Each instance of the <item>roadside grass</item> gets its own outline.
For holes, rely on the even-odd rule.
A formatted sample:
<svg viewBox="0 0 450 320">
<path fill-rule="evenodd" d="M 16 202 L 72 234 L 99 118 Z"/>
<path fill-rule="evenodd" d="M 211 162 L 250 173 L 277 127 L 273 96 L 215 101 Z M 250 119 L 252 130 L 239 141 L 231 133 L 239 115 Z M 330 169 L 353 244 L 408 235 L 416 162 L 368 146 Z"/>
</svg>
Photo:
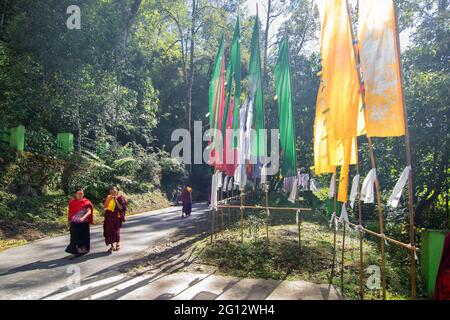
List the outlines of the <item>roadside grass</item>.
<svg viewBox="0 0 450 320">
<path fill-rule="evenodd" d="M 201 269 L 201 265 L 213 267 L 218 274 L 247 278 L 257 278 L 283 280 L 301 280 L 319 284 L 329 283 L 333 257 L 333 244 L 334 234 L 325 217 L 315 214 L 302 214 L 301 238 L 302 250 L 299 249 L 298 230 L 294 213 L 284 212 L 270 213 L 269 241 L 266 241 L 266 231 L 263 211 L 253 211 L 247 210 L 244 225 L 244 240 L 241 244 L 240 216 L 237 210 L 232 210 L 224 213 L 225 230 L 220 232 L 222 214 L 218 213 L 216 222 L 217 232 L 212 245 L 209 237 L 199 241 L 195 245 L 199 252 L 194 268 Z M 344 294 L 347 299 L 359 299 L 359 258 L 359 238 L 356 231 L 351 230 L 347 232 L 344 258 L 344 270 L 343 274 Z M 407 267 L 390 263 L 387 255 L 386 271 L 387 281 L 387 298 L 394 300 L 409 299 L 409 276 Z M 374 239 L 365 237 L 363 241 L 364 255 L 364 268 L 380 265 L 379 243 Z M 335 269 L 332 285 L 341 288 L 341 267 L 343 230 L 341 225 L 337 233 L 337 248 Z M 380 290 L 369 290 L 366 286 L 364 299 L 369 300 L 380 299 Z M 372 280 L 371 274 L 364 272 L 364 282 L 370 284 Z"/>
<path fill-rule="evenodd" d="M 38 197 L 21 197 L 15 196 L 9 193 L 0 192 L 0 251 L 13 247 L 23 245 L 29 242 L 45 238 L 57 236 L 68 232 L 67 217 L 67 205 L 70 197 L 60 193 L 54 193 L 49 195 Z M 170 203 L 160 191 L 146 194 L 136 194 L 124 195 L 127 197 L 129 208 L 127 215 L 131 215 L 158 209 L 169 207 Z M 103 224 L 103 211 L 101 203 L 94 203 L 94 224 Z"/>
</svg>

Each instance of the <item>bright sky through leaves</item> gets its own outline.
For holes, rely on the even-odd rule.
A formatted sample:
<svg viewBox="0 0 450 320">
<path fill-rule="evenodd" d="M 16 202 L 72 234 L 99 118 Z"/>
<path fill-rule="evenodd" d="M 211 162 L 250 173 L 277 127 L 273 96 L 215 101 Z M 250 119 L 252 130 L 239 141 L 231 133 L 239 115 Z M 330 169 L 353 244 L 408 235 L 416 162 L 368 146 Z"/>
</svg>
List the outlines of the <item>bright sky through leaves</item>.
<svg viewBox="0 0 450 320">
<path fill-rule="evenodd" d="M 262 26 L 265 27 L 266 19 L 266 15 L 267 15 L 266 11 L 268 0 L 246 0 L 245 2 L 248 8 L 250 15 L 256 15 L 256 8 L 258 4 L 259 15 Z M 271 40 L 272 44 L 275 39 L 273 38 L 277 31 L 280 27 L 282 23 L 286 20 L 286 16 L 282 15 L 275 19 L 275 20 L 272 24 L 269 36 Z M 407 29 L 401 33 L 400 36 L 401 49 L 403 51 L 409 46 L 410 42 L 409 38 L 412 32 L 411 29 Z M 351 6 L 355 6 L 356 0 L 349 0 Z M 317 45 L 317 50 L 319 50 L 318 47 Z"/>
</svg>

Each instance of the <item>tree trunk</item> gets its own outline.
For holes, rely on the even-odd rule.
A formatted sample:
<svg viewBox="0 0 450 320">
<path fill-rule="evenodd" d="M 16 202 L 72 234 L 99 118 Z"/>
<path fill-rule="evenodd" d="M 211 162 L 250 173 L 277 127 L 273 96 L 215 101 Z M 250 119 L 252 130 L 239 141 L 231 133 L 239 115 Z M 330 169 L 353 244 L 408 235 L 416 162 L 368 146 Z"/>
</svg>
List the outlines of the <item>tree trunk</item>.
<svg viewBox="0 0 450 320">
<path fill-rule="evenodd" d="M 187 126 L 190 133 L 192 129 L 192 93 L 194 78 L 194 68 L 195 46 L 195 29 L 196 23 L 197 7 L 196 9 L 197 4 L 196 0 L 192 0 L 192 15 L 190 35 L 190 49 L 189 68 L 188 87 L 188 91 L 187 95 L 188 97 L 187 108 L 187 112 L 188 124 Z"/>
<path fill-rule="evenodd" d="M 122 35 L 123 38 L 121 42 L 125 44 L 128 38 L 129 33 L 130 29 L 133 24 L 135 20 L 142 1 L 143 0 L 135 0 L 132 5 L 127 15 L 126 16 L 125 24 Z M 125 15 L 128 12 L 124 12 Z"/>
<path fill-rule="evenodd" d="M 1 35 L 5 21 L 6 12 L 8 8 L 9 0 L 5 0 L 4 3 L 2 12 L 0 18 L 0 33 Z"/>
<path fill-rule="evenodd" d="M 193 84 L 195 76 L 194 70 L 195 48 L 195 39 L 197 15 L 197 4 L 198 4 L 196 0 L 192 0 L 192 16 L 191 20 L 190 41 L 190 46 L 189 69 L 189 73 L 187 87 L 188 90 L 187 95 L 187 128 L 189 132 L 192 138 L 192 96 Z M 192 164 L 188 165 L 189 173 L 192 173 Z"/>
<path fill-rule="evenodd" d="M 442 191 L 442 187 L 438 187 L 431 189 L 432 191 L 430 192 L 419 201 L 415 209 L 415 213 L 418 218 L 421 219 L 424 211 L 430 208 L 432 205 L 438 198 Z"/>
<path fill-rule="evenodd" d="M 76 94 L 76 128 L 77 146 L 77 153 L 81 155 L 81 131 L 80 108 L 80 86 L 81 78 L 80 76 L 77 80 L 76 89 L 75 96 Z"/>
<path fill-rule="evenodd" d="M 450 219 L 449 202 L 449 192 L 448 179 L 446 179 L 446 184 L 445 182 L 446 188 L 446 209 L 447 217 L 448 229 L 450 229 Z M 446 167 L 446 172 L 448 172 L 448 163 Z"/>
<path fill-rule="evenodd" d="M 449 230 L 450 228 L 450 219 L 449 204 L 448 190 L 448 186 L 447 188 L 446 195 L 446 209 L 447 215 L 448 225 Z"/>
<path fill-rule="evenodd" d="M 121 33 L 117 40 L 115 51 L 115 55 L 116 64 L 118 69 L 117 71 L 120 76 L 120 54 L 122 50 L 125 55 L 126 53 L 125 49 L 131 27 L 135 21 L 137 15 L 141 4 L 142 0 L 134 0 L 133 4 L 129 9 L 126 7 L 124 2 L 122 2 L 122 12 L 124 19 L 124 25 Z M 118 77 L 119 81 L 121 80 L 119 76 Z"/>
<path fill-rule="evenodd" d="M 115 100 L 114 111 L 112 115 L 112 123 L 114 124 L 112 130 L 113 128 L 113 135 L 116 142 L 117 142 L 117 125 L 118 127 L 117 119 L 117 115 L 119 111 L 119 93 L 120 87 L 119 89 L 119 84 L 117 83 L 114 96 Z"/>
<path fill-rule="evenodd" d="M 263 66 L 263 88 L 266 89 L 267 81 L 267 70 L 268 50 L 269 33 L 270 25 L 270 16 L 272 8 L 272 0 L 268 0 L 267 17 L 265 31 L 264 49 Z"/>
</svg>

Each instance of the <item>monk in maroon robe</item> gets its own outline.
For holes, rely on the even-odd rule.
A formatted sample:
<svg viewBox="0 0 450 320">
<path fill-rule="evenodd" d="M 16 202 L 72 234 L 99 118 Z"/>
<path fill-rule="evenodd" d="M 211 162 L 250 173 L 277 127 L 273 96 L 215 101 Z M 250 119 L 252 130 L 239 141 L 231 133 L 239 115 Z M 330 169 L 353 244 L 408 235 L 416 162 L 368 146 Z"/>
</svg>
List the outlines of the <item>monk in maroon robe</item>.
<svg viewBox="0 0 450 320">
<path fill-rule="evenodd" d="M 104 204 L 105 213 L 104 226 L 104 232 L 105 242 L 107 246 L 111 246 L 109 247 L 108 252 L 116 251 L 120 251 L 120 229 L 122 224 L 125 220 L 125 215 L 127 208 L 127 203 L 125 197 L 118 194 L 118 190 L 116 187 L 112 187 L 108 196 Z"/>
<path fill-rule="evenodd" d="M 185 187 L 181 194 L 179 198 L 179 200 L 182 204 L 182 219 L 184 216 L 188 217 L 191 215 L 192 209 L 192 189 L 189 185 Z"/>
</svg>

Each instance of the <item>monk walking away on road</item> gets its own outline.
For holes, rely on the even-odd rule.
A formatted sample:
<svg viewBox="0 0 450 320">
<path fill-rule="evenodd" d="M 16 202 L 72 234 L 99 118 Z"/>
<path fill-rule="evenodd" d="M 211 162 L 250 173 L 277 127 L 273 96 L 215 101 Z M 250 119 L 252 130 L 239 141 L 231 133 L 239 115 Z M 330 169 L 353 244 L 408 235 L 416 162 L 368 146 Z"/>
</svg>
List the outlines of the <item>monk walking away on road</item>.
<svg viewBox="0 0 450 320">
<path fill-rule="evenodd" d="M 179 200 L 182 204 L 182 219 L 184 216 L 188 217 L 191 215 L 192 209 L 192 189 L 190 185 L 188 184 L 183 190 L 179 198 Z"/>
<path fill-rule="evenodd" d="M 90 250 L 90 229 L 89 225 L 93 224 L 93 206 L 90 200 L 86 199 L 84 196 L 84 191 L 82 188 L 78 188 L 75 193 L 75 197 L 70 200 L 68 208 L 68 221 L 70 225 L 70 243 L 65 251 L 74 255 L 72 258 L 87 254 Z"/>
<path fill-rule="evenodd" d="M 110 187 L 110 193 L 106 199 L 104 205 L 105 212 L 104 227 L 104 233 L 105 241 L 106 245 L 111 247 L 108 250 L 109 253 L 120 250 L 120 229 L 124 221 L 125 223 L 125 216 L 127 208 L 127 202 L 124 196 L 119 195 L 119 191 L 117 187 Z"/>
</svg>

